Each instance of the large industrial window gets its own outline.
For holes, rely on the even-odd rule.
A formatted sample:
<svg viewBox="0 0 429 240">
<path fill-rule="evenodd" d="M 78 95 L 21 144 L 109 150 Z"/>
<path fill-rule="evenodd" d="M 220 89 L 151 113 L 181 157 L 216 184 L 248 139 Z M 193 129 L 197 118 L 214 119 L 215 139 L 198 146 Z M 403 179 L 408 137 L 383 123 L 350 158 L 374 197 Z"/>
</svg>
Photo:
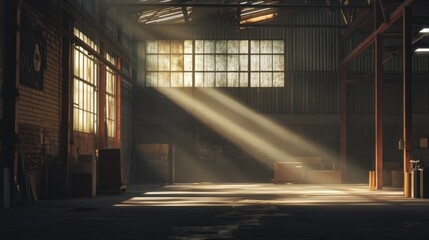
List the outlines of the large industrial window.
<svg viewBox="0 0 429 240">
<path fill-rule="evenodd" d="M 284 41 L 280 40 L 180 40 L 171 41 L 160 40 L 161 41 L 153 40 L 146 42 L 146 87 L 250 87 L 284 87 Z"/>
<path fill-rule="evenodd" d="M 82 46 L 75 45 L 73 51 L 74 62 L 73 77 L 74 88 L 73 109 L 73 129 L 76 131 L 90 133 L 95 133 L 96 129 L 97 99 L 98 71 L 94 56 L 90 54 Z M 77 29 L 74 29 L 74 34 L 93 49 L 98 51 L 98 47 L 94 41 Z"/>
<path fill-rule="evenodd" d="M 115 127 L 116 105 L 116 98 L 115 94 L 116 90 L 116 77 L 115 73 L 112 69 L 107 66 L 106 67 L 106 114 L 107 132 L 107 136 L 110 137 L 114 137 L 116 128 Z M 106 59 L 114 65 L 115 65 L 116 61 L 112 54 L 106 54 Z"/>
</svg>

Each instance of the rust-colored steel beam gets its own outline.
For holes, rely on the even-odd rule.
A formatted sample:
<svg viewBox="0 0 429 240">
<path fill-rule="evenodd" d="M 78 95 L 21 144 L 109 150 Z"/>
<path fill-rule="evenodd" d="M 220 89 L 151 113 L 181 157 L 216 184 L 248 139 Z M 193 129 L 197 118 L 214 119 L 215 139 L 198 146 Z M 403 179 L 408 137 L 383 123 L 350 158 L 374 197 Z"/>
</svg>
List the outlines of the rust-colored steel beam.
<svg viewBox="0 0 429 240">
<path fill-rule="evenodd" d="M 347 169 L 347 81 L 347 69 L 344 67 L 340 67 L 340 77 L 339 108 L 340 106 L 339 113 L 340 141 L 340 169 L 342 170 L 343 180 L 346 175 Z"/>
<path fill-rule="evenodd" d="M 254 4 L 248 3 L 244 4 L 238 3 L 200 3 L 196 1 L 192 2 L 168 2 L 164 3 L 138 2 L 125 2 L 121 0 L 121 1 L 112 2 L 108 4 L 109 7 L 126 8 L 130 8 L 141 9 L 142 7 L 151 8 L 160 8 L 183 7 L 213 8 L 271 8 L 329 8 L 352 9 L 365 9 L 371 7 L 368 5 L 355 5 L 333 4 L 327 4 L 305 3 L 302 4 L 288 3 L 258 4 Z"/>
<path fill-rule="evenodd" d="M 374 42 L 377 35 L 377 34 L 381 34 L 386 31 L 389 27 L 399 19 L 402 15 L 404 8 L 410 5 L 414 0 L 405 0 L 404 2 L 395 9 L 389 17 L 388 21 L 383 23 L 379 25 L 375 31 L 373 32 L 363 41 L 354 49 L 342 60 L 340 64 L 342 65 L 346 65 L 348 63 L 354 58 L 361 53 L 370 46 Z"/>
<path fill-rule="evenodd" d="M 376 189 L 380 190 L 383 189 L 383 100 L 383 75 L 382 77 L 383 69 L 383 39 L 381 33 L 377 33 L 375 37 L 375 67 L 374 65 L 375 73 L 375 83 L 374 87 L 375 93 L 375 163 L 376 185 Z M 374 29 L 376 29 L 385 21 L 385 16 L 383 8 L 380 0 L 378 0 L 377 3 L 374 3 Z"/>
<path fill-rule="evenodd" d="M 382 96 L 383 88 L 382 65 L 383 54 L 382 47 L 382 35 L 378 34 L 375 41 L 375 145 L 375 155 L 376 163 L 375 161 L 376 181 L 376 189 L 383 189 L 383 110 L 382 106 L 383 106 Z"/>
<path fill-rule="evenodd" d="M 404 178 L 404 193 L 406 197 L 410 196 L 410 191 L 409 181 L 407 181 L 408 172 L 410 168 L 410 162 L 412 154 L 413 147 L 412 140 L 412 53 L 411 30 L 411 10 L 409 7 L 403 9 L 403 77 L 403 128 L 404 150 L 403 154 Z"/>
<path fill-rule="evenodd" d="M 373 13 L 372 9 L 367 9 L 360 13 L 359 16 L 346 28 L 348 29 L 345 29 L 343 34 L 344 38 L 349 38 L 356 29 L 360 26 L 366 21 L 371 18 L 371 17 Z"/>
</svg>

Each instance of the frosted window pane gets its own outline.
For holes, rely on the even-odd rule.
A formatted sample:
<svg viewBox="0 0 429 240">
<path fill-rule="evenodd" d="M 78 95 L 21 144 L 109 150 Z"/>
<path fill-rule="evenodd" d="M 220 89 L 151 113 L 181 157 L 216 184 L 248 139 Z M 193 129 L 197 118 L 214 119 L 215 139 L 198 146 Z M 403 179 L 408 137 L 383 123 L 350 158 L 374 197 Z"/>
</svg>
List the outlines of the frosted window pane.
<svg viewBox="0 0 429 240">
<path fill-rule="evenodd" d="M 74 94 L 73 103 L 78 103 L 78 98 L 80 91 L 79 93 L 78 85 L 79 81 L 75 79 L 74 80 Z M 77 107 L 79 107 L 78 105 Z"/>
<path fill-rule="evenodd" d="M 109 95 L 109 96 L 105 97 L 107 98 L 106 111 L 107 113 L 106 114 L 109 119 L 114 119 L 114 97 Z"/>
<path fill-rule="evenodd" d="M 204 77 L 203 73 L 197 72 L 199 73 L 195 73 L 195 87 L 203 87 L 204 85 Z"/>
<path fill-rule="evenodd" d="M 78 76 L 79 64 L 79 60 L 78 62 L 79 57 L 77 56 L 79 56 L 79 52 L 76 50 L 74 50 L 74 72 L 73 70 L 74 75 Z"/>
<path fill-rule="evenodd" d="M 259 87 L 259 73 L 251 73 L 251 87 Z"/>
<path fill-rule="evenodd" d="M 184 69 L 184 62 L 183 55 L 171 55 L 171 71 L 183 71 Z"/>
<path fill-rule="evenodd" d="M 204 42 L 201 40 L 196 40 L 195 43 L 195 53 L 204 53 Z"/>
<path fill-rule="evenodd" d="M 225 72 L 217 72 L 216 75 L 216 87 L 225 87 L 227 86 L 226 81 L 227 83 L 227 77 Z"/>
<path fill-rule="evenodd" d="M 192 87 L 192 73 L 185 72 L 184 75 L 184 86 L 187 87 Z"/>
<path fill-rule="evenodd" d="M 239 55 L 228 55 L 228 71 L 238 71 L 239 69 Z"/>
<path fill-rule="evenodd" d="M 239 53 L 239 41 L 235 40 L 232 40 L 228 41 L 228 53 Z"/>
<path fill-rule="evenodd" d="M 214 87 L 215 73 L 213 72 L 205 72 L 204 75 L 204 87 Z"/>
<path fill-rule="evenodd" d="M 273 53 L 284 53 L 284 42 L 280 40 L 275 40 L 277 41 L 273 41 Z"/>
<path fill-rule="evenodd" d="M 282 55 L 274 55 L 273 58 L 273 70 L 276 71 L 283 71 L 284 69 L 284 56 Z"/>
<path fill-rule="evenodd" d="M 183 53 L 184 51 L 183 41 L 171 41 L 171 53 Z"/>
<path fill-rule="evenodd" d="M 240 42 L 240 53 L 242 53 L 247 54 L 249 49 L 248 48 L 248 42 L 247 40 L 243 40 L 241 41 Z"/>
<path fill-rule="evenodd" d="M 226 71 L 227 67 L 227 59 L 226 55 L 216 55 L 216 71 Z"/>
<path fill-rule="evenodd" d="M 208 40 L 204 41 L 204 53 L 215 53 L 215 41 L 211 40 Z"/>
<path fill-rule="evenodd" d="M 157 60 L 157 55 L 147 55 L 146 60 L 146 67 L 147 71 L 155 71 L 159 70 L 157 68 L 157 64 L 158 58 Z"/>
<path fill-rule="evenodd" d="M 106 71 L 106 91 L 107 93 L 111 93 L 111 95 L 114 91 L 113 86 L 113 81 L 114 79 L 112 74 L 108 71 Z"/>
<path fill-rule="evenodd" d="M 146 53 L 158 53 L 158 42 L 156 41 L 147 41 L 146 44 Z"/>
<path fill-rule="evenodd" d="M 215 69 L 215 56 L 213 55 L 204 55 L 204 70 L 207 71 L 214 71 Z"/>
<path fill-rule="evenodd" d="M 220 54 L 227 53 L 227 41 L 217 41 L 216 44 L 216 53 Z"/>
<path fill-rule="evenodd" d="M 260 53 L 272 53 L 272 41 L 261 41 L 260 44 Z"/>
<path fill-rule="evenodd" d="M 248 71 L 248 55 L 240 55 L 240 69 L 238 70 L 243 71 Z"/>
<path fill-rule="evenodd" d="M 187 71 L 192 71 L 192 55 L 184 55 L 184 70 Z"/>
<path fill-rule="evenodd" d="M 255 40 L 251 41 L 251 53 L 259 53 L 259 41 Z"/>
<path fill-rule="evenodd" d="M 159 72 L 158 75 L 158 87 L 170 87 L 170 72 Z"/>
<path fill-rule="evenodd" d="M 240 73 L 240 87 L 248 87 L 248 73 Z"/>
<path fill-rule="evenodd" d="M 273 86 L 276 87 L 284 87 L 284 74 L 282 73 L 273 73 Z"/>
<path fill-rule="evenodd" d="M 181 73 L 171 73 L 171 87 L 183 87 L 183 73 L 179 72 Z"/>
<path fill-rule="evenodd" d="M 159 43 L 158 47 L 159 53 L 170 53 L 170 42 L 168 41 L 159 41 Z"/>
<path fill-rule="evenodd" d="M 259 71 L 259 55 L 252 55 L 251 58 L 251 71 Z"/>
<path fill-rule="evenodd" d="M 146 78 L 146 86 L 151 87 L 157 87 L 157 73 L 152 72 L 148 72 L 150 73 L 147 73 Z"/>
<path fill-rule="evenodd" d="M 272 71 L 272 55 L 261 55 L 260 58 L 260 63 L 261 69 L 259 70 L 264 71 Z"/>
<path fill-rule="evenodd" d="M 238 87 L 239 85 L 239 73 L 237 72 L 229 72 L 228 75 L 228 87 Z"/>
<path fill-rule="evenodd" d="M 195 55 L 195 70 L 198 71 L 203 71 L 204 69 L 204 55 Z"/>
<path fill-rule="evenodd" d="M 260 75 L 260 87 L 272 87 L 272 73 L 268 73 L 262 72 Z"/>
<path fill-rule="evenodd" d="M 184 53 L 192 53 L 193 48 L 192 44 L 194 43 L 190 40 L 186 40 L 185 42 L 184 40 Z"/>
<path fill-rule="evenodd" d="M 158 55 L 158 70 L 161 71 L 169 71 L 170 69 L 170 56 L 168 55 Z"/>
</svg>

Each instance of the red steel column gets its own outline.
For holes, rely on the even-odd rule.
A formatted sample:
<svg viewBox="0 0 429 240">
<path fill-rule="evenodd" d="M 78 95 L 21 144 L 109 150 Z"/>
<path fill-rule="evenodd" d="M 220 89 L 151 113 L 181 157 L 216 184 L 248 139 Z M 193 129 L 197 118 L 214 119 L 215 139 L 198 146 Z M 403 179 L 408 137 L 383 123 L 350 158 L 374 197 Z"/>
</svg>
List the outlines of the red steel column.
<svg viewBox="0 0 429 240">
<path fill-rule="evenodd" d="M 383 103 L 382 99 L 383 95 L 383 89 L 382 66 L 382 38 L 380 34 L 377 34 L 375 44 L 375 146 L 375 156 L 376 188 L 379 189 L 383 189 Z"/>
<path fill-rule="evenodd" d="M 374 87 L 375 93 L 375 163 L 376 185 L 376 189 L 383 189 L 383 100 L 382 102 L 383 94 L 383 81 L 382 74 L 383 68 L 382 64 L 383 59 L 382 44 L 382 38 L 381 33 L 377 33 L 375 37 L 375 83 Z M 382 10 L 378 2 L 374 2 L 374 9 L 375 19 L 374 26 L 376 30 L 382 22 Z"/>
<path fill-rule="evenodd" d="M 339 83 L 340 87 L 339 92 L 339 112 L 340 142 L 340 168 L 342 172 L 342 179 L 345 179 L 346 174 L 347 170 L 347 82 L 346 84 L 347 78 L 347 64 L 341 64 L 339 71 Z"/>
<path fill-rule="evenodd" d="M 411 8 L 406 7 L 403 12 L 403 128 L 404 150 L 403 154 L 404 178 L 404 193 L 405 197 L 410 197 L 410 184 L 408 174 L 407 174 L 410 168 L 410 161 L 411 159 L 413 146 L 412 141 L 412 54 L 411 31 Z"/>
</svg>

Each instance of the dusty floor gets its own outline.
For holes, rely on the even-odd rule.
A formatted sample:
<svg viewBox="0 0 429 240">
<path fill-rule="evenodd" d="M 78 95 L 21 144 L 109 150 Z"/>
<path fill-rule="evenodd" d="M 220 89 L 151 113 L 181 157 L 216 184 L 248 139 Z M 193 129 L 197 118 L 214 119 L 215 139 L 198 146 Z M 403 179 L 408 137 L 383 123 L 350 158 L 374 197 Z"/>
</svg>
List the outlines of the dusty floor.
<svg viewBox="0 0 429 240">
<path fill-rule="evenodd" d="M 0 239 L 138 239 L 320 239 L 429 239 L 429 199 L 403 199 L 401 189 L 387 189 L 380 191 L 368 191 L 366 185 L 312 185 L 296 184 L 292 185 L 252 184 L 210 184 L 180 184 L 162 187 L 136 186 L 130 187 L 127 193 L 119 195 L 102 195 L 92 198 L 78 198 L 41 202 L 13 208 L 0 212 Z"/>
</svg>

